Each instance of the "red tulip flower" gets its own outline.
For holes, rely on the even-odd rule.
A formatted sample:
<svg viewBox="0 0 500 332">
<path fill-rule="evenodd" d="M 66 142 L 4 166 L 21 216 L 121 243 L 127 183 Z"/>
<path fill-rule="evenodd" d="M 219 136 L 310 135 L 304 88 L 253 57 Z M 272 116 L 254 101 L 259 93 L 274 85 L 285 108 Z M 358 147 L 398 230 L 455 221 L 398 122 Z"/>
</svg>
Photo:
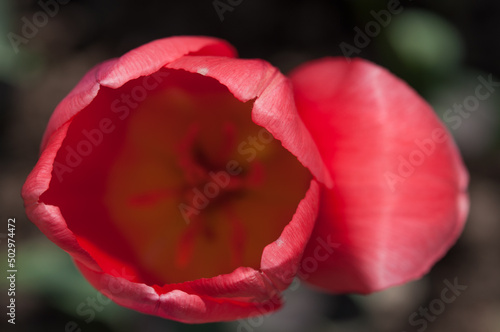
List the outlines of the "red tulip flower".
<svg viewBox="0 0 500 332">
<path fill-rule="evenodd" d="M 202 37 L 174 37 L 155 41 L 93 68 L 57 107 L 43 136 L 40 159 L 21 191 L 28 216 L 48 238 L 68 252 L 87 280 L 116 303 L 146 313 L 190 323 L 232 320 L 275 311 L 282 305 L 280 296 L 297 274 L 313 285 L 330 292 L 371 292 L 420 277 L 440 258 L 459 236 L 467 213 L 467 175 L 451 138 L 428 105 L 408 86 L 383 69 L 363 60 L 327 59 L 309 63 L 296 70 L 289 79 L 265 61 L 237 59 L 234 49 L 224 41 Z"/>
</svg>

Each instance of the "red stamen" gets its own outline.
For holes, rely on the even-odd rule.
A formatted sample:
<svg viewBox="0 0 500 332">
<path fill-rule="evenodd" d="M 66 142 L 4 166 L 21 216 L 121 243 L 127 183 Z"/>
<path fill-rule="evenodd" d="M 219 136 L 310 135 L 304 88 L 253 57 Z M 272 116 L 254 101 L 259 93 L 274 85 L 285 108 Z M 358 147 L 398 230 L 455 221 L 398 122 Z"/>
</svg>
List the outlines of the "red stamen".
<svg viewBox="0 0 500 332">
<path fill-rule="evenodd" d="M 177 151 L 179 155 L 179 165 L 185 172 L 186 182 L 187 180 L 188 184 L 194 186 L 205 180 L 207 178 L 208 174 L 204 167 L 198 164 L 195 158 L 193 151 L 197 137 L 199 136 L 200 129 L 200 125 L 197 123 L 191 125 L 188 130 L 184 138 L 180 140 Z"/>
</svg>

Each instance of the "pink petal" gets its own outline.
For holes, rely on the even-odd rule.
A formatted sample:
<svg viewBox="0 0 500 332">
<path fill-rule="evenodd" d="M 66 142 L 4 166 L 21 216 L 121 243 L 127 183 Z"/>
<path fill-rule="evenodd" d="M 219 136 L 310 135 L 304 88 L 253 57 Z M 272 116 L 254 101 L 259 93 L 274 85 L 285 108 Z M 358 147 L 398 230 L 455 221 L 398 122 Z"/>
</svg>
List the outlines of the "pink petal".
<svg viewBox="0 0 500 332">
<path fill-rule="evenodd" d="M 319 181 L 331 187 L 331 179 L 322 162 L 316 145 L 307 129 L 298 115 L 293 99 L 292 91 L 289 80 L 285 77 L 274 67 L 262 60 L 231 59 L 218 57 L 202 56 L 186 56 L 169 64 L 166 68 L 181 69 L 195 73 L 199 73 L 214 78 L 227 87 L 235 97 L 244 102 L 255 99 L 254 107 L 252 111 L 252 118 L 254 122 L 268 130 L 276 139 L 280 140 L 283 146 L 297 157 L 299 161 L 311 171 Z"/>
<path fill-rule="evenodd" d="M 180 284 L 167 286 L 163 288 L 150 286 L 128 280 L 130 276 L 118 274 L 112 275 L 94 271 L 76 261 L 78 267 L 85 277 L 93 286 L 118 304 L 144 313 L 188 323 L 201 323 L 234 320 L 246 317 L 261 315 L 279 309 L 282 304 L 278 293 L 272 291 L 272 287 L 267 282 L 260 272 L 247 268 L 239 268 L 231 274 L 208 279 L 202 279 Z M 271 293 L 261 299 L 255 297 L 251 291 L 260 292 L 267 287 Z M 242 290 L 248 291 L 242 295 Z"/>
<path fill-rule="evenodd" d="M 154 73 L 169 63 L 187 54 L 209 55 L 227 57 L 236 57 L 236 52 L 232 46 L 223 40 L 209 37 L 180 36 L 156 40 L 135 49 L 116 59 L 109 60 L 98 65 L 88 72 L 71 92 L 60 103 L 52 115 L 42 141 L 42 150 L 51 134 L 78 112 L 91 103 L 97 94 L 101 86 L 117 88 L 131 80 Z"/>
<path fill-rule="evenodd" d="M 428 104 L 403 82 L 385 70 L 369 62 L 357 59 L 349 63 L 343 58 L 328 58 L 306 64 L 292 73 L 291 78 L 294 85 L 298 110 L 311 133 L 335 184 L 333 189 L 322 188 L 319 217 L 311 239 L 321 237 L 338 246 L 328 259 L 318 262 L 318 267 L 306 280 L 312 284 L 332 292 L 371 292 L 421 277 L 454 243 L 462 231 L 468 210 L 467 186 L 468 176 L 451 137 Z M 303 257 L 315 256 L 315 243 L 310 242 Z M 405 171 L 400 158 L 414 162 Z"/>
</svg>

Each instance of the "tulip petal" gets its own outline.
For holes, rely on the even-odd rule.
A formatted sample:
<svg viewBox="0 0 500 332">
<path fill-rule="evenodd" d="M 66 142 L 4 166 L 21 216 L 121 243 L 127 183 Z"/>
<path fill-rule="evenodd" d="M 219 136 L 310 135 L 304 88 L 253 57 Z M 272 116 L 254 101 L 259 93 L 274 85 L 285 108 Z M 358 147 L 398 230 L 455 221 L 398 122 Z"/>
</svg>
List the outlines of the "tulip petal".
<svg viewBox="0 0 500 332">
<path fill-rule="evenodd" d="M 144 313 L 188 323 L 201 323 L 232 320 L 265 314 L 279 309 L 282 304 L 279 294 L 273 288 L 260 272 L 249 268 L 239 268 L 230 274 L 208 279 L 200 279 L 195 281 L 161 287 L 148 285 L 128 280 L 130 276 L 112 275 L 94 271 L 79 262 L 74 261 L 85 277 L 93 286 L 118 304 Z M 267 295 L 261 292 L 266 289 L 270 292 Z M 258 293 L 266 296 L 259 296 Z"/>
<path fill-rule="evenodd" d="M 356 59 L 350 62 L 344 59 L 327 58 L 306 64 L 293 72 L 291 76 L 299 112 L 316 143 L 335 185 L 332 189 L 322 188 L 319 216 L 312 238 L 326 234 L 339 246 L 327 260 L 318 262 L 318 268 L 307 279 L 311 284 L 332 292 L 353 292 L 368 293 L 421 277 L 456 241 L 464 225 L 468 209 L 467 186 L 468 176 L 452 138 L 427 103 L 403 82 L 385 70 L 367 61 Z M 304 255 L 313 255 L 314 246 L 310 243 Z"/>
<path fill-rule="evenodd" d="M 281 291 L 285 290 L 289 285 L 298 271 L 299 264 L 304 252 L 304 249 L 311 235 L 314 225 L 310 220 L 315 220 L 318 213 L 319 203 L 319 186 L 316 181 L 312 181 L 311 186 L 305 198 L 299 205 L 296 213 L 291 223 L 285 227 L 279 239 L 267 246 L 263 252 L 261 264 L 261 270 L 272 280 L 274 285 Z"/>
<path fill-rule="evenodd" d="M 75 263 L 92 285 L 118 304 L 149 314 L 184 322 L 199 323 L 233 320 L 265 314 L 279 309 L 282 305 L 280 293 L 290 285 L 298 270 L 299 262 L 314 225 L 313 221 L 317 214 L 319 199 L 319 185 L 313 180 L 305 198 L 299 204 L 297 211 L 292 220 L 284 229 L 279 239 L 267 246 L 264 250 L 262 258 L 261 269 L 258 271 L 251 268 L 241 267 L 229 274 L 180 283 L 161 286 L 152 286 L 134 283 L 134 272 L 117 271 L 116 275 L 95 271 L 77 260 Z"/>
<path fill-rule="evenodd" d="M 186 56 L 169 64 L 166 68 L 180 69 L 214 78 L 227 87 L 235 97 L 244 102 L 257 98 L 252 111 L 252 118 L 254 122 L 269 131 L 276 139 L 280 140 L 283 146 L 298 158 L 301 163 L 308 168 L 317 179 L 330 188 L 332 184 L 330 176 L 323 164 L 316 145 L 307 129 L 302 122 L 294 105 L 292 91 L 289 80 L 285 77 L 275 68 L 265 61 L 259 60 L 230 59 L 206 56 Z"/>
<path fill-rule="evenodd" d="M 58 207 L 49 205 L 39 202 L 39 196 L 48 189 L 51 180 L 55 157 L 66 135 L 69 126 L 69 122 L 57 130 L 51 137 L 45 149 L 42 153 L 37 164 L 26 180 L 21 193 L 25 203 L 26 214 L 49 239 L 66 251 L 76 259 L 95 269 L 100 270 L 100 268 L 94 260 L 86 251 L 82 249 L 72 231 L 68 228 L 65 220 Z"/>
<path fill-rule="evenodd" d="M 232 46 L 223 40 L 208 37 L 180 36 L 156 40 L 135 49 L 116 59 L 109 60 L 98 65 L 88 72 L 77 85 L 59 104 L 51 117 L 42 141 L 42 151 L 45 146 L 50 135 L 62 125 L 85 107 L 90 104 L 97 94 L 101 86 L 117 88 L 129 81 L 145 75 L 149 75 L 157 71 L 167 64 L 187 54 L 207 55 L 227 57 L 236 57 L 236 52 Z"/>
</svg>

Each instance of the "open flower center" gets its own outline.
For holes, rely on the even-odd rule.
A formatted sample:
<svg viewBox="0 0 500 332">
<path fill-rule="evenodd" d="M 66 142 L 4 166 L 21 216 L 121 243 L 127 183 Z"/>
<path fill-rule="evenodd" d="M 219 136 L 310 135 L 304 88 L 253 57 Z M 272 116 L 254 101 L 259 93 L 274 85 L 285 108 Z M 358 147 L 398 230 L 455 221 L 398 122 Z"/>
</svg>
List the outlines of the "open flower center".
<svg viewBox="0 0 500 332">
<path fill-rule="evenodd" d="M 122 97 L 128 93 L 132 96 L 139 79 L 128 83 L 118 90 L 105 89 L 102 97 L 74 118 L 56 161 L 65 162 L 67 147 L 77 146 L 90 126 L 98 126 L 103 117 L 116 118 L 118 113 L 124 116 L 112 123 L 118 128 L 104 138 L 92 154 L 82 157 L 81 163 L 60 182 L 54 179 L 43 201 L 59 206 L 69 226 L 77 236 L 80 242 L 101 265 L 110 269 L 120 262 L 141 267 L 137 273 L 142 281 L 151 284 L 175 283 L 228 273 L 241 266 L 259 268 L 262 252 L 265 246 L 278 239 L 283 229 L 291 220 L 298 204 L 307 191 L 311 175 L 269 132 L 254 123 L 251 118 L 252 101 L 242 104 L 222 85 L 215 80 L 201 75 L 172 70 L 157 88 L 136 104 L 127 103 Z M 111 103 L 111 109 L 104 103 Z"/>
<path fill-rule="evenodd" d="M 244 176 L 241 168 L 232 170 L 230 175 L 224 162 L 230 158 L 231 154 L 236 148 L 236 127 L 234 123 L 226 123 L 222 128 L 222 138 L 224 143 L 214 155 L 209 155 L 202 147 L 200 141 L 200 123 L 195 123 L 190 126 L 184 138 L 180 141 L 179 148 L 179 165 L 182 169 L 186 185 L 185 189 L 183 193 L 188 201 L 193 201 L 197 188 L 203 188 L 204 194 L 215 201 L 219 201 L 224 198 L 229 194 L 235 194 L 244 188 L 243 184 Z M 195 210 L 188 210 L 189 214 L 184 214 L 187 223 L 189 224 Z M 255 170 L 259 163 L 249 165 L 250 169 Z M 182 210 L 183 206 L 181 206 L 181 212 L 187 212 Z"/>
</svg>

